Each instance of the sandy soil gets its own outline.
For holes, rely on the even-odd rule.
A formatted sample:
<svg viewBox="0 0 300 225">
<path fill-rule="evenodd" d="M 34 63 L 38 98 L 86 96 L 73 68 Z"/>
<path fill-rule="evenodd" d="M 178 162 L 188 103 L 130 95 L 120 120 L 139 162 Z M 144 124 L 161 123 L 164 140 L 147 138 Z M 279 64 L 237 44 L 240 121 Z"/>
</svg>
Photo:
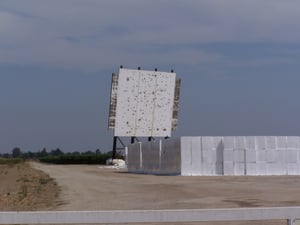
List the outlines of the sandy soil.
<svg viewBox="0 0 300 225">
<path fill-rule="evenodd" d="M 194 177 L 172 176 L 158 176 L 150 175 L 130 174 L 125 171 L 105 168 L 97 166 L 77 165 L 50 165 L 33 163 L 32 166 L 47 173 L 56 180 L 62 189 L 60 197 L 64 204 L 57 207 L 57 210 L 97 210 L 138 209 L 181 209 L 204 208 L 243 207 L 282 206 L 300 206 L 300 176 L 266 176 L 256 177 L 252 176 L 234 177 L 227 176 L 221 177 Z M 232 223 L 212 223 L 215 224 L 267 224 L 250 222 L 242 223 Z M 269 224 L 286 224 L 286 221 L 271 221 Z M 211 223 L 199 223 L 202 224 L 213 224 Z"/>
<path fill-rule="evenodd" d="M 59 193 L 59 188 L 54 180 L 46 174 L 44 172 L 35 170 L 26 163 L 17 163 L 19 164 L 0 165 L 0 211 L 21 210 L 50 210 L 56 207 L 60 204 L 58 197 Z"/>
</svg>

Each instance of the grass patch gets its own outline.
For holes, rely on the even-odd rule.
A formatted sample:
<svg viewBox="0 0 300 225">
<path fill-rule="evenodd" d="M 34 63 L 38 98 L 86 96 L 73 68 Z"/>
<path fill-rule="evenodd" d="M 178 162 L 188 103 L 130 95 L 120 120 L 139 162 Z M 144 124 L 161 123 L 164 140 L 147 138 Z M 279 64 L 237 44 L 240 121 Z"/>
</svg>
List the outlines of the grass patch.
<svg viewBox="0 0 300 225">
<path fill-rule="evenodd" d="M 2 163 L 2 165 L 6 164 L 4 165 L 11 165 L 18 164 L 23 162 L 25 161 L 21 158 L 4 158 L 0 157 L 0 166 Z"/>
<path fill-rule="evenodd" d="M 24 184 L 21 186 L 21 191 L 19 193 L 19 200 L 22 200 L 27 197 L 28 193 L 28 186 Z"/>
<path fill-rule="evenodd" d="M 48 182 L 54 180 L 51 178 L 43 178 L 43 177 L 39 179 L 39 183 L 42 185 L 44 185 L 48 183 Z"/>
</svg>

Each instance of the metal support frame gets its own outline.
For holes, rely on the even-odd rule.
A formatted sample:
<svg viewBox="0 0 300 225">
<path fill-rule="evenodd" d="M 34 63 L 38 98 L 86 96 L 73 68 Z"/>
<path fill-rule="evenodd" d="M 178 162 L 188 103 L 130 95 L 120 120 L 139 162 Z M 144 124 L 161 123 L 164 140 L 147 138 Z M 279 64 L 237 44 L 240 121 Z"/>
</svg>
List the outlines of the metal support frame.
<svg viewBox="0 0 300 225">
<path fill-rule="evenodd" d="M 151 136 L 149 137 L 148 138 L 149 143 L 150 141 L 155 140 L 155 138 Z"/>
<path fill-rule="evenodd" d="M 294 225 L 294 224 L 296 220 L 297 219 L 291 218 L 289 219 L 288 220 L 288 225 Z"/>
<path fill-rule="evenodd" d="M 130 143 L 132 144 L 136 142 L 140 142 L 140 141 L 136 136 L 132 136 L 131 138 L 131 142 Z"/>
<path fill-rule="evenodd" d="M 135 141 L 135 137 L 133 135 L 131 138 L 131 143 L 132 145 Z"/>
<path fill-rule="evenodd" d="M 123 149 L 121 150 L 125 149 L 126 146 L 125 145 L 121 139 L 117 136 L 114 136 L 113 139 L 113 146 L 112 155 L 112 159 L 115 159 L 116 158 L 117 150 L 119 149 Z M 122 147 L 118 147 L 118 142 L 120 143 Z"/>
</svg>

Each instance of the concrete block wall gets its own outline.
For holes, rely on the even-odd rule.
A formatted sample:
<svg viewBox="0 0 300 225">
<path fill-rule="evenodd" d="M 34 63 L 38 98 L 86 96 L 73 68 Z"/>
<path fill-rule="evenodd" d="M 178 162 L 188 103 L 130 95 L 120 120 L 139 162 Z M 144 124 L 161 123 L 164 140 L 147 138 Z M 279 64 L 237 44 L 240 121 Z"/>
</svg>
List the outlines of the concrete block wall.
<svg viewBox="0 0 300 225">
<path fill-rule="evenodd" d="M 223 175 L 223 148 L 222 137 L 181 137 L 181 175 Z"/>
<path fill-rule="evenodd" d="M 192 159 L 182 163 L 181 172 L 182 175 L 296 175 L 300 174 L 300 137 L 296 136 L 226 136 L 222 137 L 181 137 L 181 152 L 182 158 L 187 158 L 192 157 Z M 210 155 L 206 153 L 210 151 Z"/>
<path fill-rule="evenodd" d="M 296 136 L 226 136 L 222 137 L 202 136 L 196 137 L 184 137 L 159 141 L 158 142 L 136 143 L 128 147 L 128 171 L 135 172 L 161 174 L 202 175 L 296 175 L 300 174 L 300 137 Z"/>
</svg>

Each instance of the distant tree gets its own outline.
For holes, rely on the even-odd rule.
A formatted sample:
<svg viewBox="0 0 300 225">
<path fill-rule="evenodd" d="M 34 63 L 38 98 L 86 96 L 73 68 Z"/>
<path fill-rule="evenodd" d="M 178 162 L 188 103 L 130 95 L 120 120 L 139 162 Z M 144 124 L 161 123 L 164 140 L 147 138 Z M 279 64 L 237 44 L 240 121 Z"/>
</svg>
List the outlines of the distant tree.
<svg viewBox="0 0 300 225">
<path fill-rule="evenodd" d="M 27 152 L 23 153 L 22 152 L 22 157 L 26 159 L 34 159 L 35 157 L 35 153 L 34 153 L 30 151 Z"/>
<path fill-rule="evenodd" d="M 85 152 L 82 154 L 89 155 L 95 154 L 95 153 L 89 150 Z"/>
<path fill-rule="evenodd" d="M 75 151 L 70 154 L 76 155 L 80 155 L 81 153 L 77 151 Z"/>
<path fill-rule="evenodd" d="M 94 152 L 97 154 L 101 154 L 101 153 L 100 149 L 98 149 Z"/>
<path fill-rule="evenodd" d="M 52 150 L 50 154 L 53 156 L 59 156 L 64 154 L 58 147 L 56 150 Z"/>
<path fill-rule="evenodd" d="M 48 152 L 47 152 L 46 148 L 44 148 L 36 154 L 37 158 L 45 157 L 48 156 Z"/>
<path fill-rule="evenodd" d="M 15 158 L 21 157 L 21 155 L 22 153 L 20 148 L 19 147 L 15 147 L 12 151 L 12 157 Z"/>
<path fill-rule="evenodd" d="M 1 155 L 2 157 L 6 158 L 10 158 L 12 156 L 8 153 L 5 153 Z"/>
</svg>

